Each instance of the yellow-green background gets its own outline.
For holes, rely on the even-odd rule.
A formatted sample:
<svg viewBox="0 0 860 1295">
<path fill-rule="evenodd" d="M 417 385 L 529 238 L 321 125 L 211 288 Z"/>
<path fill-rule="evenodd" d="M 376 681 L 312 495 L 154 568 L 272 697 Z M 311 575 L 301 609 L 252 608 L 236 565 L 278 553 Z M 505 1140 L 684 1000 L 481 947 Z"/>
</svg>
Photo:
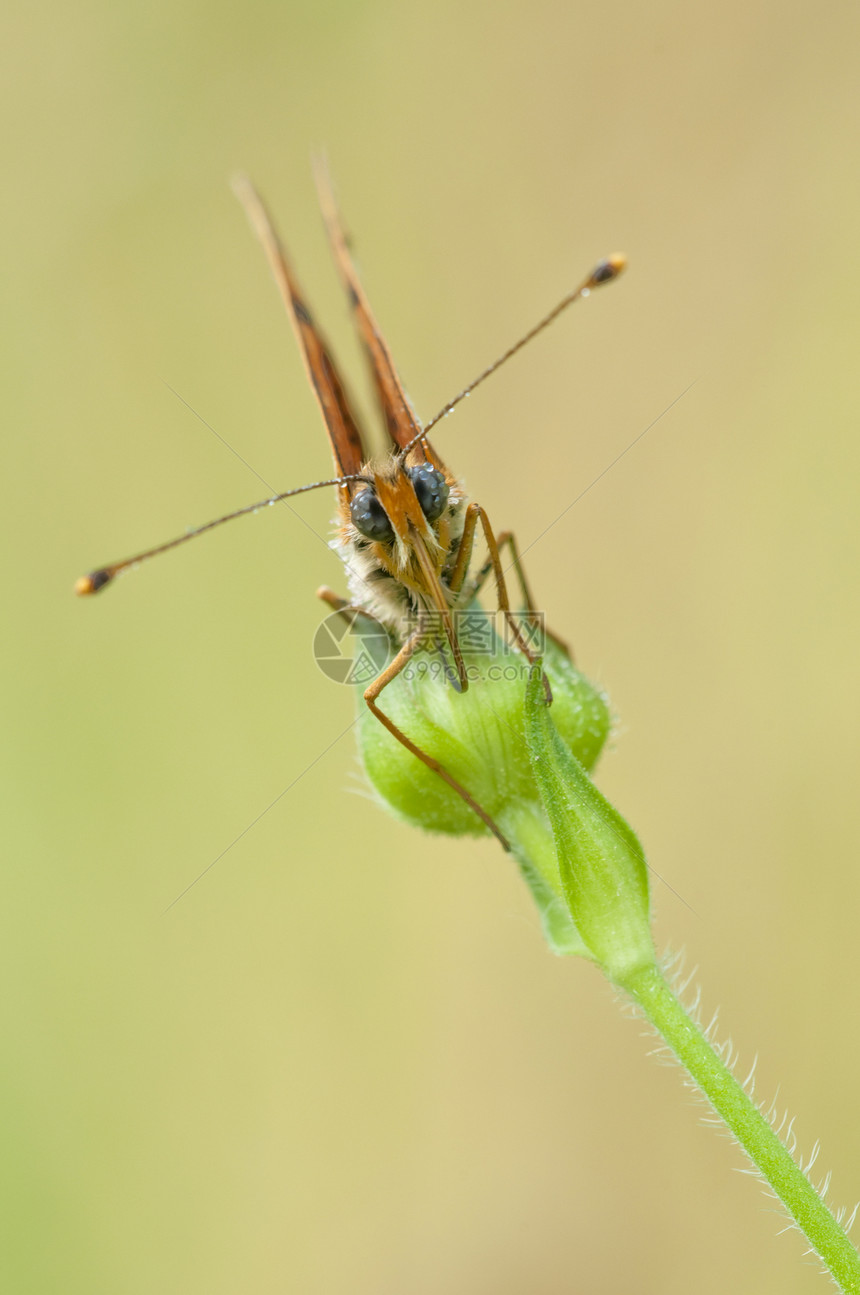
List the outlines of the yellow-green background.
<svg viewBox="0 0 860 1295">
<path fill-rule="evenodd" d="M 825 1283 L 727 1143 L 703 1126 L 699 1109 L 590 967 L 550 957 L 525 890 L 495 844 L 427 840 L 384 816 L 363 795 L 349 733 L 309 768 L 352 720 L 353 698 L 321 677 L 310 656 L 318 584 L 341 582 L 335 558 L 283 509 L 243 522 L 136 574 L 90 604 L 70 595 L 78 573 L 265 494 L 257 478 L 170 390 L 171 386 L 265 479 L 281 489 L 329 474 L 324 438 L 281 309 L 226 179 L 240 165 L 252 173 L 276 210 L 312 300 L 350 366 L 359 360 L 318 218 L 308 165 L 311 146 L 326 145 L 372 299 L 419 410 L 428 417 L 602 255 L 620 246 L 632 259 L 628 277 L 566 318 L 439 430 L 439 445 L 495 519 L 529 544 L 693 381 L 693 388 L 528 554 L 537 595 L 588 671 L 609 687 L 621 724 L 599 782 L 637 827 L 657 873 L 654 894 L 659 945 L 685 946 L 746 1067 L 759 1052 L 759 1091 L 790 1109 L 804 1151 L 820 1136 L 837 1203 L 860 1197 L 857 1008 L 860 850 L 858 612 L 860 102 L 856 5 L 618 3 L 220 4 L 87 0 L 9 12 L 2 47 L 4 690 L 2 737 L 2 1289 L 70 1294 L 518 1295 L 822 1291 Z M 163 909 L 306 769 L 303 777 L 166 916 Z M 331 500 L 311 495 L 296 508 L 325 537 Z"/>
</svg>

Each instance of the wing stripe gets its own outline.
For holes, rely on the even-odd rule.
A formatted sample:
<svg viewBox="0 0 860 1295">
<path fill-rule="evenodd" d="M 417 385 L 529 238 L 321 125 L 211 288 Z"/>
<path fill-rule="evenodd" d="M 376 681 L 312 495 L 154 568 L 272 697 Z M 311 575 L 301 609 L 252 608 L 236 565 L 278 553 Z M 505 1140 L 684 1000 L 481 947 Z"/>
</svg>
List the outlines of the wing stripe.
<svg viewBox="0 0 860 1295">
<path fill-rule="evenodd" d="M 369 361 L 378 398 L 389 435 L 396 446 L 403 448 L 421 432 L 421 425 L 413 409 L 397 372 L 389 350 L 376 323 L 360 281 L 346 241 L 327 170 L 322 159 L 316 159 L 314 169 L 320 204 L 331 246 L 355 316 L 358 329 Z M 417 443 L 416 449 L 423 458 L 424 443 Z"/>
<path fill-rule="evenodd" d="M 233 183 L 234 189 L 263 248 L 272 274 L 280 291 L 298 341 L 306 372 L 325 422 L 337 472 L 346 475 L 357 473 L 364 463 L 365 455 L 362 434 L 353 414 L 334 360 L 304 301 L 296 279 L 263 201 L 246 176 L 238 176 Z M 348 495 L 351 487 L 345 485 L 340 489 Z"/>
</svg>

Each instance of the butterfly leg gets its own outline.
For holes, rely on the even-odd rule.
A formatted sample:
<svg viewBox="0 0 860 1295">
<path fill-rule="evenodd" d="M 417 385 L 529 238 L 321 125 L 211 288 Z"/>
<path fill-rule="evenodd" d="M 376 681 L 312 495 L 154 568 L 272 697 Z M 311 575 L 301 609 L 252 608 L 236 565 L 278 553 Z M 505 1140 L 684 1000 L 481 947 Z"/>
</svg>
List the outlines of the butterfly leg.
<svg viewBox="0 0 860 1295">
<path fill-rule="evenodd" d="M 322 586 L 316 590 L 316 596 L 330 606 L 332 610 L 340 615 L 347 625 L 351 627 L 360 615 L 377 624 L 381 624 L 378 619 L 364 609 L 356 606 L 338 595 L 327 586 Z"/>
<path fill-rule="evenodd" d="M 476 580 L 473 592 L 477 593 L 487 576 L 492 572 L 495 581 L 498 606 L 504 616 L 516 645 L 530 663 L 534 662 L 538 655 L 527 643 L 515 615 L 511 608 L 499 551 L 499 544 L 485 511 L 479 504 L 472 502 L 467 508 L 462 536 L 455 564 L 448 582 L 455 594 L 462 589 L 472 552 L 476 527 L 480 522 L 489 553 L 488 560 Z M 526 585 L 526 598 L 529 612 L 534 613 L 534 608 Z"/>
<path fill-rule="evenodd" d="M 524 569 L 516 540 L 512 532 L 506 531 L 499 534 L 497 541 L 499 553 L 506 547 L 510 550 L 512 566 L 516 575 L 528 620 L 536 626 L 541 624 L 538 618 L 536 605 Z M 474 583 L 474 594 L 478 593 L 493 570 L 492 560 L 488 558 L 476 576 Z M 573 656 L 571 648 L 566 641 L 544 625 L 544 633 L 573 661 Z"/>
<path fill-rule="evenodd" d="M 426 635 L 426 628 L 420 620 L 417 628 L 404 643 L 394 659 L 364 692 L 364 699 L 370 710 L 394 738 L 448 784 L 481 819 L 507 852 L 511 849 L 509 843 L 494 820 L 460 783 L 445 769 L 443 765 L 411 741 L 377 705 L 377 699 L 388 684 L 397 677 L 422 644 Z"/>
<path fill-rule="evenodd" d="M 494 821 L 462 785 L 448 773 L 441 764 L 411 741 L 375 703 L 383 690 L 402 670 L 421 645 L 426 633 L 425 627 L 419 620 L 419 625 L 390 663 L 365 691 L 364 699 L 372 713 L 397 740 L 447 783 L 482 820 L 497 838 L 507 852 L 510 848 L 509 843 Z M 351 628 L 358 615 L 380 624 L 371 613 L 350 604 L 327 587 L 322 586 L 316 594 L 336 612 L 342 615 Z"/>
</svg>

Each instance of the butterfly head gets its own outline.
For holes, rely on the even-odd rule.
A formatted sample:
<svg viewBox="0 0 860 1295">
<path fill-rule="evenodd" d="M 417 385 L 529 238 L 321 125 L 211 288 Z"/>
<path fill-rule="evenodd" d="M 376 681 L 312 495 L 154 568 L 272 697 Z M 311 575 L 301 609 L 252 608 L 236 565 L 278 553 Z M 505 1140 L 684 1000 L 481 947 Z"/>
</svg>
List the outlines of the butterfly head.
<svg viewBox="0 0 860 1295">
<path fill-rule="evenodd" d="M 414 544 L 414 536 L 419 536 L 432 548 L 447 547 L 450 513 L 459 506 L 461 494 L 456 481 L 440 466 L 428 460 L 409 463 L 396 454 L 381 463 L 367 465 L 353 486 L 349 507 L 349 524 L 357 534 L 354 538 L 378 545 L 388 555 L 405 559 Z"/>
<path fill-rule="evenodd" d="M 370 582 L 379 597 L 385 589 L 393 607 L 434 608 L 447 616 L 451 595 L 445 590 L 446 573 L 462 534 L 466 500 L 462 486 L 434 456 L 394 454 L 363 466 L 357 480 L 350 484 L 351 496 L 342 511 L 341 543 L 349 566 Z M 377 610 L 388 624 L 388 606 L 376 604 Z"/>
</svg>

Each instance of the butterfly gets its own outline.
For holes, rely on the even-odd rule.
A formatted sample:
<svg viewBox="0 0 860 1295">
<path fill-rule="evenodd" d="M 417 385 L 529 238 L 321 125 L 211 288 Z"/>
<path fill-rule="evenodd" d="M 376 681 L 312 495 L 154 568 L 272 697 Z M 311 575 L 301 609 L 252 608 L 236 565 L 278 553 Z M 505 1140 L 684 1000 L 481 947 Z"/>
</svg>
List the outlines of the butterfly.
<svg viewBox="0 0 860 1295">
<path fill-rule="evenodd" d="M 318 163 L 315 174 L 324 223 L 369 367 L 387 438 L 387 453 L 370 457 L 367 442 L 330 349 L 314 319 L 263 200 L 246 176 L 236 177 L 233 187 L 259 240 L 289 316 L 328 437 L 336 475 L 330 479 L 294 488 L 216 519 L 135 556 L 98 568 L 76 582 L 78 595 L 96 594 L 124 571 L 244 514 L 323 486 L 335 487 L 337 504 L 335 544 L 347 572 L 348 599 L 324 587 L 317 593 L 352 628 L 357 619 L 377 625 L 391 644 L 390 657 L 364 690 L 364 703 L 395 740 L 447 784 L 508 850 L 508 841 L 496 822 L 466 787 L 386 713 L 380 700 L 384 691 L 421 651 L 435 650 L 444 656 L 446 679 L 460 693 L 470 687 L 456 614 L 470 606 L 489 578 L 493 581 L 497 604 L 516 649 L 531 664 L 537 655 L 522 626 L 538 616 L 512 532 L 496 533 L 482 505 L 473 499 L 428 440 L 428 431 L 571 304 L 619 275 L 627 263 L 620 253 L 599 262 L 593 272 L 423 427 L 411 404 L 361 285 L 325 167 Z M 513 611 L 501 552 L 508 550 L 522 605 Z M 474 546 L 479 532 L 489 555 L 478 571 L 473 571 Z"/>
</svg>

